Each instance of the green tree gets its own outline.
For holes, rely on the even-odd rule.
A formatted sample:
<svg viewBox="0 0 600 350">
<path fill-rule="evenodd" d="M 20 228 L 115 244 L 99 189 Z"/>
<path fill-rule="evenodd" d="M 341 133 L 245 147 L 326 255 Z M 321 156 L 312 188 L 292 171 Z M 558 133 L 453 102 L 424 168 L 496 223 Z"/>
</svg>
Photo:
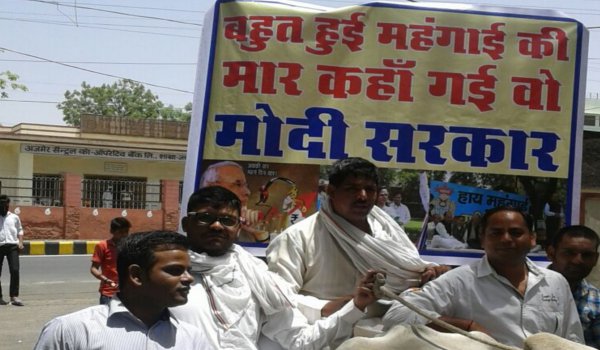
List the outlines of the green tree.
<svg viewBox="0 0 600 350">
<path fill-rule="evenodd" d="M 154 94 L 142 84 L 128 79 L 122 79 L 115 83 L 93 87 L 84 81 L 81 86 L 81 90 L 65 91 L 65 101 L 59 103 L 57 107 L 63 111 L 63 119 L 68 125 L 80 126 L 80 115 L 86 114 L 115 117 L 123 117 L 137 119 L 146 119 L 189 120 L 190 103 L 183 111 L 171 106 L 165 107 L 158 96 Z"/>
<path fill-rule="evenodd" d="M 180 121 L 188 122 L 191 120 L 192 102 L 186 104 L 183 109 L 176 108 L 171 105 L 162 108 L 160 112 L 160 118 L 165 120 Z"/>
<path fill-rule="evenodd" d="M 0 98 L 8 98 L 9 96 L 5 89 L 11 88 L 9 89 L 16 90 L 27 91 L 27 87 L 23 84 L 17 83 L 19 76 L 16 74 L 9 71 L 0 72 Z"/>
</svg>

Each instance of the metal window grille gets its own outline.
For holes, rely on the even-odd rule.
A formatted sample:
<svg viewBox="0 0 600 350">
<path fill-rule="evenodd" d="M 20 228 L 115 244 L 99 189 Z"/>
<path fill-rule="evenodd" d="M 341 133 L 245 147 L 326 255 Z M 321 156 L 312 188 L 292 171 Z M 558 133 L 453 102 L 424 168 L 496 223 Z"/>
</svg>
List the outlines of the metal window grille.
<svg viewBox="0 0 600 350">
<path fill-rule="evenodd" d="M 34 204 L 45 206 L 62 206 L 63 184 L 63 179 L 61 175 L 43 174 L 34 174 L 32 184 L 32 196 L 34 199 Z"/>
<path fill-rule="evenodd" d="M 0 184 L 2 184 L 1 193 L 10 196 L 12 205 L 28 205 L 51 206 L 62 206 L 63 200 L 63 178 L 61 175 L 49 174 L 34 174 L 32 178 L 18 178 L 0 177 Z"/>
<path fill-rule="evenodd" d="M 161 205 L 160 190 L 160 184 L 149 184 L 145 178 L 119 177 L 95 176 L 84 176 L 82 184 L 82 207 L 109 208 L 149 209 L 160 209 Z"/>
</svg>

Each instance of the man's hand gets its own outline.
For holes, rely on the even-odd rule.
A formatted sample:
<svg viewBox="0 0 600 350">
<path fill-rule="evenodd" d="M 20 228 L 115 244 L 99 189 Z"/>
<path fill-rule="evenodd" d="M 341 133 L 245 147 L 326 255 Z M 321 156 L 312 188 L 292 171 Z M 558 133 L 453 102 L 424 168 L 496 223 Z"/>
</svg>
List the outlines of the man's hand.
<svg viewBox="0 0 600 350">
<path fill-rule="evenodd" d="M 352 295 L 349 295 L 345 296 L 339 297 L 328 302 L 321 310 L 321 316 L 323 317 L 327 317 L 334 313 L 343 307 L 348 301 L 352 300 L 354 296 Z"/>
<path fill-rule="evenodd" d="M 105 277 L 104 276 L 103 282 L 113 288 L 117 288 L 118 286 L 118 284 L 110 279 L 109 279 Z"/>
<path fill-rule="evenodd" d="M 438 266 L 433 266 L 427 267 L 423 273 L 421 275 L 421 285 L 425 284 L 425 283 L 438 277 L 444 273 L 450 270 L 450 267 L 446 265 L 440 265 Z"/>
<path fill-rule="evenodd" d="M 375 275 L 380 272 L 378 271 L 369 270 L 365 276 L 361 280 L 359 285 L 356 289 L 354 297 L 354 305 L 362 311 L 364 311 L 367 306 L 378 300 L 374 293 Z"/>
</svg>

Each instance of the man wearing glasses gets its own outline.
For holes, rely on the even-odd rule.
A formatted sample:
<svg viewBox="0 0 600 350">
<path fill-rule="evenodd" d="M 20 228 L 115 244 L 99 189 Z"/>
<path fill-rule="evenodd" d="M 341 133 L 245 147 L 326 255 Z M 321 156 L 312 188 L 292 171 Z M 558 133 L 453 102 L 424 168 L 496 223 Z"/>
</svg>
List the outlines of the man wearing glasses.
<svg viewBox="0 0 600 350">
<path fill-rule="evenodd" d="M 188 215 L 182 219 L 182 228 L 187 234 L 190 245 L 191 271 L 196 280 L 191 290 L 188 304 L 171 310 L 177 317 L 201 328 L 206 332 L 211 344 L 216 348 L 257 349 L 261 334 L 287 349 L 320 348 L 337 345 L 351 336 L 353 324 L 363 317 L 366 306 L 376 301 L 372 291 L 374 272 L 368 273 L 362 280 L 354 296 L 354 302 L 327 318 L 311 326 L 295 306 L 295 295 L 288 284 L 276 274 L 268 271 L 266 264 L 234 243 L 240 230 L 241 203 L 237 195 L 224 188 L 215 186 L 202 188 L 190 196 L 187 209 Z"/>
<path fill-rule="evenodd" d="M 256 230 L 253 226 L 258 222 L 259 218 L 260 212 L 256 210 L 248 209 L 248 202 L 251 192 L 247 182 L 243 167 L 238 163 L 231 161 L 222 161 L 210 165 L 204 172 L 200 180 L 200 188 L 211 186 L 221 186 L 233 192 L 239 199 L 241 203 L 241 215 L 244 219 L 242 223 L 242 229 L 236 240 L 242 242 L 267 242 L 269 239 L 269 234 L 261 230 Z"/>
</svg>

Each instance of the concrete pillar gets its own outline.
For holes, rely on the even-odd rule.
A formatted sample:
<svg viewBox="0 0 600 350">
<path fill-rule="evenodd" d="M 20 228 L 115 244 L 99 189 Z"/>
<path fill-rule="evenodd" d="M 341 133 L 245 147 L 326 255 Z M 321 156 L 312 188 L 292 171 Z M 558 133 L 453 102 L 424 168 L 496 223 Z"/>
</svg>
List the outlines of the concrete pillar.
<svg viewBox="0 0 600 350">
<path fill-rule="evenodd" d="M 33 176 L 33 154 L 19 152 L 17 159 L 17 177 L 16 188 L 17 186 L 16 195 L 11 201 L 13 205 L 28 206 L 33 205 L 32 198 Z"/>
</svg>

